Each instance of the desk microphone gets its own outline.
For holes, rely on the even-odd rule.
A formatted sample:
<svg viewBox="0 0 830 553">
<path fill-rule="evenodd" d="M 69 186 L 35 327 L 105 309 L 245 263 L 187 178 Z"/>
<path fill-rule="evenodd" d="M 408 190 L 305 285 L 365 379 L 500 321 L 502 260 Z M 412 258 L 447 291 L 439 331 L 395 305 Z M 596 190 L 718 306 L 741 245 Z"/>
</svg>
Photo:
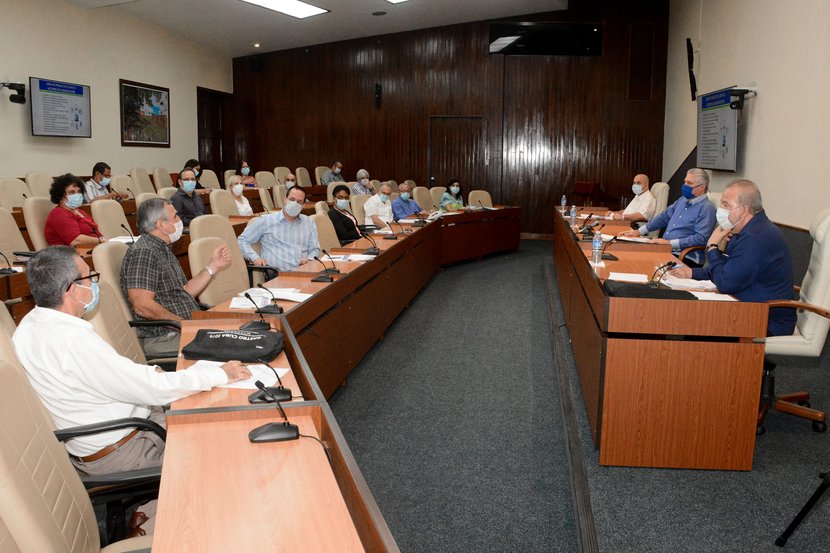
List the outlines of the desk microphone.
<svg viewBox="0 0 830 553">
<path fill-rule="evenodd" d="M 7 256 L 2 252 L 0 252 L 0 256 L 1 256 L 8 266 L 8 268 L 4 268 L 0 269 L 0 275 L 11 275 L 15 273 L 15 272 L 12 268 L 12 266 Z"/>
<path fill-rule="evenodd" d="M 602 260 L 616 261 L 620 258 L 614 255 L 609 253 L 605 253 L 605 251 L 610 245 L 612 243 L 616 241 L 618 237 L 615 235 L 603 246 L 602 253 Z"/>
<path fill-rule="evenodd" d="M 426 225 L 426 222 L 425 217 L 421 216 L 420 212 L 419 212 L 414 213 L 414 214 L 417 220 L 411 225 L 414 227 L 422 227 Z"/>
<path fill-rule="evenodd" d="M 589 214 L 583 223 L 581 227 L 578 228 L 577 232 L 579 233 L 583 233 L 587 229 L 588 221 L 593 217 L 593 213 L 589 213 Z"/>
<path fill-rule="evenodd" d="M 131 244 L 135 244 L 135 238 L 132 233 L 130 229 L 125 225 L 123 223 L 119 226 L 123 229 L 126 230 L 129 235 L 131 238 Z"/>
<path fill-rule="evenodd" d="M 367 232 L 362 232 L 361 235 L 366 238 L 372 243 L 372 247 L 368 249 L 363 252 L 364 255 L 371 255 L 376 256 L 380 254 L 380 250 L 378 249 L 377 244 L 371 236 Z"/>
<path fill-rule="evenodd" d="M 333 282 L 333 277 L 327 273 L 327 269 L 326 264 L 322 262 L 318 256 L 314 256 L 313 259 L 320 263 L 324 268 L 324 269 L 320 275 L 311 279 L 312 282 Z"/>
<path fill-rule="evenodd" d="M 398 237 L 394 230 L 394 229 L 390 220 L 387 224 L 388 228 L 394 233 L 390 235 L 386 235 L 382 238 L 385 240 L 398 240 Z"/>
<path fill-rule="evenodd" d="M 393 222 L 394 223 L 398 224 L 398 225 L 400 229 L 400 233 L 401 235 L 405 235 L 407 233 L 407 229 L 405 229 L 399 221 L 390 221 L 390 229 Z"/>
<path fill-rule="evenodd" d="M 662 279 L 668 271 L 676 267 L 677 263 L 674 261 L 670 261 L 658 267 L 657 268 L 651 277 L 649 281 L 649 285 L 653 288 L 658 288 Z M 656 281 L 654 280 L 658 273 L 658 272 L 662 272 Z"/>
<path fill-rule="evenodd" d="M 135 195 L 131 189 L 127 188 L 124 189 L 132 195 L 132 199 L 134 199 L 136 198 Z"/>
<path fill-rule="evenodd" d="M 261 381 L 256 381 L 255 386 L 266 396 L 270 397 L 275 404 L 282 417 L 284 422 L 281 423 L 271 422 L 256 428 L 249 432 L 249 440 L 253 443 L 261 443 L 294 440 L 299 438 L 299 430 L 297 426 L 289 423 L 288 418 L 280 403 L 276 398 L 264 385 Z"/>
<path fill-rule="evenodd" d="M 326 272 L 332 274 L 340 274 L 340 270 L 336 268 L 335 260 L 332 257 L 325 249 L 321 249 L 321 253 L 328 257 L 331 262 L 332 262 L 333 266 L 331 269 L 326 269 Z"/>
<path fill-rule="evenodd" d="M 279 314 L 283 313 L 283 308 L 278 305 L 277 301 L 278 301 L 274 294 L 266 287 L 261 283 L 257 283 L 256 287 L 265 290 L 272 297 L 271 301 L 272 305 L 270 307 L 277 309 L 279 311 L 275 311 L 275 314 Z"/>
<path fill-rule="evenodd" d="M 256 313 L 258 313 L 260 317 L 260 321 L 253 320 L 240 326 L 240 330 L 263 331 L 270 331 L 270 324 L 264 319 L 263 312 L 252 298 L 248 292 L 243 295 L 254 305 Z"/>
<path fill-rule="evenodd" d="M 257 361 L 271 369 L 275 376 L 279 385 L 276 387 L 265 387 L 266 392 L 261 389 L 249 395 L 248 400 L 251 404 L 269 403 L 273 401 L 290 401 L 292 398 L 291 390 L 284 387 L 278 373 L 266 360 L 258 359 Z"/>
</svg>

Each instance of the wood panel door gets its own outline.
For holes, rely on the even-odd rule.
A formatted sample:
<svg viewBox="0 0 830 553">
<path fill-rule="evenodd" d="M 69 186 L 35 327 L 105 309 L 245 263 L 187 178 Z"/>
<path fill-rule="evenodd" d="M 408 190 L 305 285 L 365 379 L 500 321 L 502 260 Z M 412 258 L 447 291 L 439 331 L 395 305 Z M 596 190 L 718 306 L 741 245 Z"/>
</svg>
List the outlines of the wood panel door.
<svg viewBox="0 0 830 553">
<path fill-rule="evenodd" d="M 215 171 L 223 188 L 224 186 L 223 173 L 225 169 L 235 168 L 236 163 L 232 149 L 234 142 L 233 129 L 229 128 L 230 113 L 228 107 L 233 95 L 224 92 L 198 87 L 197 92 L 198 157 L 203 167 Z"/>
<path fill-rule="evenodd" d="M 430 186 L 446 186 L 450 178 L 460 179 L 465 196 L 473 189 L 489 190 L 485 176 L 485 149 L 484 118 L 477 116 L 430 116 L 429 121 L 429 182 L 423 184 Z"/>
</svg>

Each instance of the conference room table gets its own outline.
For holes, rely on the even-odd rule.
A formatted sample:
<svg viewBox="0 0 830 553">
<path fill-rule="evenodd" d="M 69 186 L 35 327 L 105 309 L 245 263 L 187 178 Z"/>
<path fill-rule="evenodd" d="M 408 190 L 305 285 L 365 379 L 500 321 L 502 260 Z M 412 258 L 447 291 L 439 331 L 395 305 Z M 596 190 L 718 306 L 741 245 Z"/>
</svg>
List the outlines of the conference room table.
<svg viewBox="0 0 830 553">
<path fill-rule="evenodd" d="M 752 468 L 768 309 L 767 304 L 732 301 L 717 301 L 610 296 L 604 284 L 611 272 L 653 275 L 657 267 L 675 259 L 665 246 L 644 243 L 634 244 L 631 249 L 614 249 L 619 261 L 605 261 L 597 268 L 590 263 L 591 251 L 578 241 L 568 221 L 555 209 L 553 255 L 559 289 L 590 429 L 602 465 L 740 470 Z"/>
</svg>

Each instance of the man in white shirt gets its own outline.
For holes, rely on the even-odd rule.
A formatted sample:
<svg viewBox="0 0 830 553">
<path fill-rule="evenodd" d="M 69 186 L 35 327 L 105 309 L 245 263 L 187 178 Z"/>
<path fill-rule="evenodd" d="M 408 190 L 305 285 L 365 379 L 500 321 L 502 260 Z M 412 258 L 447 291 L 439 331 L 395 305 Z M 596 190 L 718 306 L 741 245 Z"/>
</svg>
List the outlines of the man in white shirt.
<svg viewBox="0 0 830 553">
<path fill-rule="evenodd" d="M 649 189 L 649 180 L 647 176 L 643 174 L 639 174 L 634 177 L 632 188 L 632 192 L 636 195 L 623 211 L 609 211 L 606 215 L 607 218 L 637 222 L 645 222 L 650 220 L 654 215 L 656 208 L 656 200 Z"/>
<path fill-rule="evenodd" d="M 137 364 L 119 354 L 94 331 L 90 323 L 82 319 L 82 314 L 93 310 L 98 300 L 97 273 L 91 273 L 88 266 L 71 247 L 55 246 L 39 251 L 27 264 L 27 279 L 37 307 L 24 317 L 13 337 L 16 352 L 32 385 L 59 429 L 130 417 L 149 418 L 164 425 L 162 411 L 150 409 L 213 387 L 249 377 L 251 372 L 238 361 L 230 361 L 213 370 L 165 372 L 157 367 Z M 73 464 L 82 474 L 102 474 L 161 465 L 164 443 L 152 432 L 124 429 L 68 440 L 65 445 Z"/>
<path fill-rule="evenodd" d="M 121 194 L 110 189 L 111 171 L 111 167 L 107 164 L 103 162 L 97 162 L 92 169 L 92 178 L 85 183 L 84 195 L 86 203 L 91 203 L 97 200 L 104 199 L 123 199 L 127 198 L 127 194 Z"/>
<path fill-rule="evenodd" d="M 385 183 L 380 187 L 379 193 L 369 198 L 364 204 L 365 222 L 366 225 L 374 225 L 380 228 L 386 227 L 389 222 L 393 220 L 391 201 L 389 197 L 391 193 L 391 188 L 389 184 Z"/>
</svg>

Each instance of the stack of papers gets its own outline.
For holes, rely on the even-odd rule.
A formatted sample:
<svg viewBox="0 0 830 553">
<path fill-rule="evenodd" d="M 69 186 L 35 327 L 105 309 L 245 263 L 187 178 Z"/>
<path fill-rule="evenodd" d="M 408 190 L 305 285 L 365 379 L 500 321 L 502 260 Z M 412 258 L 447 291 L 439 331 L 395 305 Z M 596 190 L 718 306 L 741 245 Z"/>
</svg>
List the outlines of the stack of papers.
<svg viewBox="0 0 830 553">
<path fill-rule="evenodd" d="M 625 282 L 642 283 L 649 283 L 649 277 L 644 274 L 626 273 L 614 272 L 610 272 L 607 280 L 612 280 Z"/>
<path fill-rule="evenodd" d="M 661 278 L 661 283 L 673 289 L 690 290 L 697 290 L 716 291 L 717 289 L 716 285 L 711 280 L 699 280 L 679 278 L 667 273 Z"/>
<path fill-rule="evenodd" d="M 622 241 L 642 243 L 649 243 L 651 239 L 646 237 L 635 237 L 619 236 L 617 237 L 618 241 Z"/>
<path fill-rule="evenodd" d="M 250 371 L 252 376 L 250 378 L 218 386 L 225 388 L 250 389 L 257 389 L 255 382 L 260 381 L 267 387 L 273 386 L 277 383 L 277 379 L 273 371 L 264 364 L 251 364 L 246 365 Z M 222 362 L 199 360 L 186 370 L 205 371 L 221 367 Z M 282 368 L 274 367 L 281 379 L 289 372 L 290 368 Z"/>
<path fill-rule="evenodd" d="M 301 293 L 297 288 L 267 288 L 276 299 L 301 303 L 311 297 L 313 294 Z M 260 298 L 266 301 L 262 306 L 270 304 L 272 297 L 267 291 L 260 288 L 252 288 L 240 293 L 242 299 L 248 301 L 244 297 L 245 292 L 249 294 L 256 300 Z M 233 298 L 232 302 L 235 300 L 240 298 Z M 247 305 L 251 306 L 250 301 Z"/>
<path fill-rule="evenodd" d="M 372 260 L 376 258 L 376 256 L 367 255 L 363 254 L 346 254 L 342 255 L 332 255 L 331 259 L 338 261 L 363 262 Z"/>
</svg>

